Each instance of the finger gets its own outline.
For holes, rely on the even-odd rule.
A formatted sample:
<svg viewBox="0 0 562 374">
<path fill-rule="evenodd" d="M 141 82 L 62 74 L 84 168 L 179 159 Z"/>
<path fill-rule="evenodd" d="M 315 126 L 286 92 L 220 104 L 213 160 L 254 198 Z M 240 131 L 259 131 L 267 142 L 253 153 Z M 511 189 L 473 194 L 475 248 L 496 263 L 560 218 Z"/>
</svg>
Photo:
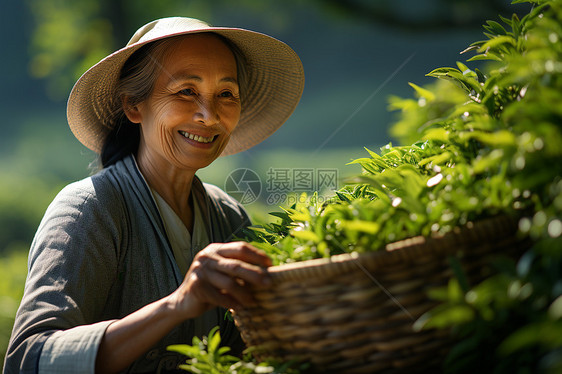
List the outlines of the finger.
<svg viewBox="0 0 562 374">
<path fill-rule="evenodd" d="M 258 286 L 263 285 L 268 286 L 271 281 L 267 272 L 264 268 L 244 262 L 239 260 L 222 257 L 216 264 L 217 270 L 227 275 L 231 278 L 239 279 L 245 283 Z"/>
<path fill-rule="evenodd" d="M 194 270 L 203 277 L 212 281 L 207 274 L 217 273 L 221 273 L 231 278 L 237 278 L 246 283 L 258 286 L 269 286 L 271 283 L 268 272 L 264 268 L 233 258 L 224 257 L 215 252 L 205 250 L 198 253 L 192 265 Z"/>
<path fill-rule="evenodd" d="M 209 284 L 199 284 L 199 285 L 194 292 L 194 296 L 199 300 L 204 300 L 207 304 L 211 305 L 220 306 L 228 309 L 230 308 L 237 309 L 246 302 L 240 301 L 234 297 L 230 294 L 215 287 Z M 250 305 L 251 301 L 247 303 Z"/>
<path fill-rule="evenodd" d="M 220 273 L 212 274 L 212 284 L 221 294 L 226 295 L 230 297 L 235 300 L 237 304 L 242 305 L 250 306 L 256 304 L 254 299 L 250 287 L 246 286 L 246 282 L 239 278 L 234 278 L 219 272 Z"/>
<path fill-rule="evenodd" d="M 246 262 L 259 266 L 267 267 L 272 265 L 271 259 L 262 251 L 245 242 L 233 242 L 229 243 L 215 243 L 213 249 L 215 249 L 217 253 L 224 257 L 234 258 Z"/>
<path fill-rule="evenodd" d="M 209 302 L 215 305 L 220 305 L 226 307 L 236 307 L 239 305 L 254 305 L 254 299 L 250 288 L 244 280 L 233 277 L 220 271 L 213 270 L 208 266 L 204 268 L 199 267 L 191 274 L 190 278 L 197 297 L 204 302 Z M 225 304 L 226 301 L 230 304 Z"/>
</svg>

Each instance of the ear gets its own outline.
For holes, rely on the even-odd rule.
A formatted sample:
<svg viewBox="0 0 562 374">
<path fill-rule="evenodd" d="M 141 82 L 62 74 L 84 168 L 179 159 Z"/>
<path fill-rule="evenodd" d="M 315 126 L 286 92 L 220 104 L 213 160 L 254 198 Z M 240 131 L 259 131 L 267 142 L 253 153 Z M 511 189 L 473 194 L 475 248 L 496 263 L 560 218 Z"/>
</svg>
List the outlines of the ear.
<svg viewBox="0 0 562 374">
<path fill-rule="evenodd" d="M 124 112 L 128 119 L 133 123 L 141 123 L 142 121 L 142 116 L 137 105 L 134 106 L 129 104 L 129 97 L 125 96 L 122 100 L 122 104 Z"/>
</svg>

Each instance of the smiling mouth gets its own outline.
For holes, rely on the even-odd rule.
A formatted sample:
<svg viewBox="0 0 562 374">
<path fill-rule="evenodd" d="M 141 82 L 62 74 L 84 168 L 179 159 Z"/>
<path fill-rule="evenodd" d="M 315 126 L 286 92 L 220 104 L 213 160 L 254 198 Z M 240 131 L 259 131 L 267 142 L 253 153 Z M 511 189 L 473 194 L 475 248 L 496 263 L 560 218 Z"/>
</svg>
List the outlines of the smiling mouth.
<svg viewBox="0 0 562 374">
<path fill-rule="evenodd" d="M 205 137 L 201 136 L 192 134 L 184 131 L 179 131 L 180 134 L 186 138 L 193 140 L 200 143 L 209 143 L 213 141 L 216 137 L 217 136 Z"/>
</svg>

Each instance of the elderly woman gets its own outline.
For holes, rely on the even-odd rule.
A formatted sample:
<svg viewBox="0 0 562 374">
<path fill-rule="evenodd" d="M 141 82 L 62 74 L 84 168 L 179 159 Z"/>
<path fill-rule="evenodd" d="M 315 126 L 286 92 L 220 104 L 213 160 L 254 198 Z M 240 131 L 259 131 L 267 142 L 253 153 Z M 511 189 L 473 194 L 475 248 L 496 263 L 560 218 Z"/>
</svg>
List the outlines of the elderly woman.
<svg viewBox="0 0 562 374">
<path fill-rule="evenodd" d="M 216 187 L 201 183 L 195 172 L 209 165 L 218 157 L 247 149 L 269 136 L 290 116 L 301 96 L 304 81 L 302 66 L 294 51 L 281 42 L 265 35 L 241 29 L 212 27 L 198 20 L 177 17 L 157 20 L 140 28 L 126 47 L 108 56 L 90 69 L 78 80 L 70 95 L 67 111 L 70 127 L 77 138 L 89 148 L 99 153 L 103 169 L 93 176 L 72 184 L 63 189 L 49 207 L 33 241 L 29 257 L 29 271 L 24 294 L 17 316 L 4 367 L 5 373 L 106 373 L 119 372 L 136 373 L 173 371 L 183 359 L 165 350 L 169 344 L 187 343 L 219 324 L 225 343 L 240 353 L 244 345 L 234 325 L 224 317 L 225 309 L 253 303 L 251 288 L 267 286 L 269 281 L 265 268 L 271 263 L 263 253 L 243 242 L 231 242 L 234 235 L 249 224 L 248 216 L 236 201 Z"/>
</svg>

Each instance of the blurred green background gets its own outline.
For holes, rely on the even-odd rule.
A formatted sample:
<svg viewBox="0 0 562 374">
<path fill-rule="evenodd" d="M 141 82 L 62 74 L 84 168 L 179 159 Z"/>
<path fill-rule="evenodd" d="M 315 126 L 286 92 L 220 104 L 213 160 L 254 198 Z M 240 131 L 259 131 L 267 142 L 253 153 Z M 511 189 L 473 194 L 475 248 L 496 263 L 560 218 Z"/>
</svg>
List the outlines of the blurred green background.
<svg viewBox="0 0 562 374">
<path fill-rule="evenodd" d="M 249 168 L 259 175 L 262 185 L 261 199 L 246 206 L 255 220 L 266 220 L 266 213 L 277 208 L 267 201 L 265 187 L 268 169 L 289 170 L 296 168 L 336 168 L 340 179 L 360 171 L 344 164 L 353 159 L 364 156 L 363 147 L 376 148 L 391 141 L 387 128 L 393 117 L 387 109 L 388 95 L 412 96 L 407 81 L 422 85 L 431 80 L 423 76 L 437 66 L 453 66 L 469 43 L 481 38 L 481 25 L 487 19 L 519 11 L 506 0 L 379 0 L 267 0 L 214 1 L 204 0 L 0 0 L 0 41 L 2 46 L 0 108 L 2 114 L 0 144 L 0 269 L 3 275 L 0 281 L 0 357 L 2 361 L 25 279 L 28 248 L 36 228 L 48 204 L 63 185 L 91 174 L 90 164 L 96 156 L 74 139 L 67 126 L 65 115 L 65 101 L 74 82 L 90 66 L 106 55 L 124 45 L 136 29 L 145 23 L 159 17 L 178 15 L 203 19 L 216 26 L 237 26 L 269 34 L 289 44 L 301 56 L 306 76 L 306 84 L 301 103 L 287 123 L 276 133 L 257 147 L 241 154 L 220 159 L 199 174 L 202 179 L 224 188 L 228 174 L 239 168 Z"/>
</svg>

